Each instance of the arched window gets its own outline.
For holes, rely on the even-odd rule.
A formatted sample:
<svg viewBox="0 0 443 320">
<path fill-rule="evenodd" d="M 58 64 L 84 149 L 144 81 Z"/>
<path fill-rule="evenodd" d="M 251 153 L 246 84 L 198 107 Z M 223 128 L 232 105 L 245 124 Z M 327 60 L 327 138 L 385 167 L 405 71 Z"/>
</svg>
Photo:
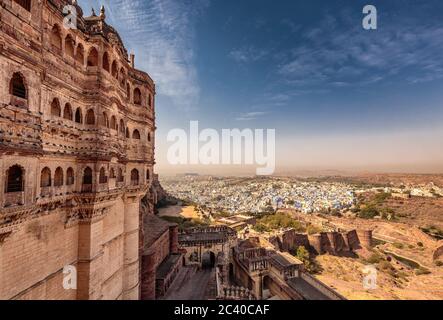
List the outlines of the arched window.
<svg viewBox="0 0 443 320">
<path fill-rule="evenodd" d="M 132 138 L 138 140 L 140 140 L 140 134 L 138 130 L 136 128 L 133 132 Z"/>
<path fill-rule="evenodd" d="M 113 61 L 112 65 L 112 69 L 111 73 L 113 77 L 117 79 L 118 77 L 118 71 L 117 62 L 115 61 Z"/>
<path fill-rule="evenodd" d="M 149 131 L 147 135 L 148 142 L 151 142 L 151 134 Z"/>
<path fill-rule="evenodd" d="M 133 169 L 131 172 L 131 185 L 135 186 L 139 185 L 139 173 L 137 169 Z"/>
<path fill-rule="evenodd" d="M 75 121 L 76 123 L 80 123 L 81 125 L 82 121 L 82 113 L 80 108 L 77 108 L 75 115 Z"/>
<path fill-rule="evenodd" d="M 106 51 L 103 55 L 102 61 L 103 69 L 107 71 L 108 72 L 110 72 L 110 70 L 109 57 L 107 52 Z"/>
<path fill-rule="evenodd" d="M 22 192 L 24 191 L 24 171 L 21 166 L 15 165 L 14 165 L 7 170 L 6 175 L 7 176 L 6 181 L 7 183 L 5 192 L 7 193 Z"/>
<path fill-rule="evenodd" d="M 31 0 L 14 0 L 14 2 L 15 2 L 25 9 L 25 10 L 30 11 L 31 11 Z"/>
<path fill-rule="evenodd" d="M 68 34 L 65 39 L 65 53 L 69 56 L 73 58 L 75 58 L 74 50 L 75 46 L 75 42 L 71 35 L 69 34 Z"/>
<path fill-rule="evenodd" d="M 51 104 L 51 115 L 54 116 L 61 117 L 61 109 L 59 101 L 57 98 L 54 98 Z"/>
<path fill-rule="evenodd" d="M 101 124 L 103 126 L 109 128 L 109 124 L 108 117 L 106 112 L 103 112 Z"/>
<path fill-rule="evenodd" d="M 93 110 L 91 109 L 90 108 L 87 112 L 86 117 L 86 122 L 85 120 L 86 125 L 95 125 L 95 115 Z"/>
<path fill-rule="evenodd" d="M 55 172 L 54 181 L 54 186 L 57 187 L 63 186 L 63 180 L 64 182 L 63 173 L 63 169 L 60 167 L 58 167 Z"/>
<path fill-rule="evenodd" d="M 128 128 L 126 128 L 126 138 L 130 138 L 130 133 Z"/>
<path fill-rule="evenodd" d="M 130 93 L 131 91 L 129 81 L 126 85 L 126 90 L 127 98 L 130 99 Z"/>
<path fill-rule="evenodd" d="M 152 105 L 152 97 L 150 93 L 148 96 L 148 106 L 151 107 Z"/>
<path fill-rule="evenodd" d="M 86 167 L 83 174 L 83 184 L 86 185 L 92 185 L 93 175 L 92 169 L 88 167 Z"/>
<path fill-rule="evenodd" d="M 121 119 L 119 125 L 120 127 L 120 131 L 123 135 L 125 132 L 125 128 L 124 121 Z"/>
<path fill-rule="evenodd" d="M 63 118 L 69 120 L 71 120 L 72 122 L 73 118 L 72 108 L 71 105 L 68 103 L 66 103 L 64 109 L 63 114 Z"/>
<path fill-rule="evenodd" d="M 134 104 L 141 105 L 141 92 L 139 88 L 135 88 L 134 91 Z"/>
<path fill-rule="evenodd" d="M 94 67 L 98 66 L 98 52 L 96 48 L 94 47 L 93 46 L 89 52 L 87 62 L 87 66 L 90 67 Z"/>
<path fill-rule="evenodd" d="M 124 182 L 124 178 L 123 171 L 121 168 L 118 168 L 118 182 Z"/>
<path fill-rule="evenodd" d="M 67 172 L 66 185 L 70 186 L 74 184 L 75 179 L 74 176 L 74 172 L 73 168 L 69 167 L 71 168 L 68 168 Z"/>
<path fill-rule="evenodd" d="M 76 52 L 76 60 L 79 64 L 84 65 L 84 49 L 82 44 L 78 44 Z"/>
<path fill-rule="evenodd" d="M 23 76 L 20 73 L 16 72 L 18 73 L 14 73 L 10 82 L 10 94 L 16 97 L 24 99 L 27 99 L 27 92 Z"/>
<path fill-rule="evenodd" d="M 44 188 L 46 187 L 50 187 L 51 185 L 51 172 L 49 168 L 47 167 L 45 167 L 41 172 L 41 176 L 40 187 Z"/>
<path fill-rule="evenodd" d="M 146 178 L 148 182 L 150 179 L 150 171 L 148 168 L 146 172 Z"/>
<path fill-rule="evenodd" d="M 117 128 L 117 125 L 115 116 L 112 116 L 111 119 L 110 124 L 110 128 L 114 130 L 118 129 Z"/>
<path fill-rule="evenodd" d="M 103 166 L 100 170 L 99 175 L 99 183 L 102 184 L 109 182 L 107 180 L 106 172 L 104 167 Z"/>
<path fill-rule="evenodd" d="M 123 66 L 120 70 L 120 74 L 119 78 L 120 80 L 120 84 L 124 89 L 126 80 L 126 74 L 124 69 Z"/>
<path fill-rule="evenodd" d="M 60 29 L 58 26 L 59 25 L 54 25 L 51 32 L 51 39 L 50 37 L 51 43 L 51 47 L 56 50 L 56 51 L 61 52 L 62 46 L 62 39 Z"/>
<path fill-rule="evenodd" d="M 116 178 L 115 173 L 115 172 L 114 168 L 111 168 L 110 171 L 110 179 L 115 179 Z"/>
</svg>

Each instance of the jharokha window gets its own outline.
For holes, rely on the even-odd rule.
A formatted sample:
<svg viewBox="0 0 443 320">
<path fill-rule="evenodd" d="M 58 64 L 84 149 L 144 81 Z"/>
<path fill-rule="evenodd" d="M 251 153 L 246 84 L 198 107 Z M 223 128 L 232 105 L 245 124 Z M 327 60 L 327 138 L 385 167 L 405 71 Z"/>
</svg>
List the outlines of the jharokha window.
<svg viewBox="0 0 443 320">
<path fill-rule="evenodd" d="M 134 98 L 134 104 L 141 105 L 141 92 L 139 88 L 135 88 L 134 91 L 134 95 L 133 100 Z"/>
<path fill-rule="evenodd" d="M 6 193 L 9 193 L 20 192 L 24 191 L 24 171 L 20 166 L 17 165 L 11 166 L 7 172 L 7 178 Z"/>
<path fill-rule="evenodd" d="M 24 80 L 20 73 L 14 73 L 10 83 L 10 94 L 11 94 L 16 97 L 24 99 L 27 99 L 27 93 L 25 85 Z"/>
<path fill-rule="evenodd" d="M 58 26 L 59 25 L 54 25 L 51 32 L 51 44 L 52 48 L 58 51 L 61 51 L 62 47 L 62 39 L 60 29 Z"/>
<path fill-rule="evenodd" d="M 54 181 L 54 186 L 57 187 L 63 186 L 64 177 L 63 176 L 63 169 L 60 167 L 58 167 L 55 172 Z"/>
<path fill-rule="evenodd" d="M 136 186 L 139 185 L 139 173 L 137 169 L 133 169 L 131 172 L 131 184 L 132 186 Z"/>
<path fill-rule="evenodd" d="M 50 187 L 51 185 L 51 172 L 49 168 L 46 167 L 42 170 L 41 175 L 41 181 L 40 186 L 43 188 Z"/>
<path fill-rule="evenodd" d="M 92 174 L 92 169 L 88 167 L 86 167 L 84 171 L 83 178 L 83 184 L 86 185 L 91 185 L 93 176 L 92 178 L 93 172 Z"/>
<path fill-rule="evenodd" d="M 72 108 L 71 105 L 68 103 L 66 103 L 64 108 L 63 117 L 64 119 L 71 120 L 72 122 L 73 118 Z"/>
<path fill-rule="evenodd" d="M 117 130 L 117 122 L 115 116 L 112 116 L 111 119 L 110 124 L 110 128 L 114 130 Z"/>
<path fill-rule="evenodd" d="M 141 136 L 140 138 L 140 134 L 138 130 L 137 129 L 133 131 L 133 135 L 132 138 L 138 140 L 140 140 Z"/>
<path fill-rule="evenodd" d="M 54 116 L 60 117 L 61 115 L 61 109 L 59 101 L 57 98 L 54 98 L 51 104 L 51 115 Z"/>
<path fill-rule="evenodd" d="M 99 176 L 99 183 L 102 184 L 107 183 L 108 181 L 106 174 L 106 172 L 104 168 L 103 167 L 100 169 Z"/>
<path fill-rule="evenodd" d="M 107 71 L 108 72 L 110 72 L 110 67 L 108 54 L 106 51 L 103 55 L 102 61 L 102 65 L 103 69 Z"/>
<path fill-rule="evenodd" d="M 87 66 L 90 67 L 94 67 L 98 66 L 98 53 L 97 51 L 94 47 L 90 50 L 87 61 Z"/>
<path fill-rule="evenodd" d="M 120 168 L 118 170 L 118 182 L 124 182 L 123 170 Z"/>
<path fill-rule="evenodd" d="M 115 173 L 115 171 L 112 167 L 110 170 L 110 179 L 115 179 L 116 178 Z"/>
<path fill-rule="evenodd" d="M 93 110 L 91 109 L 87 111 L 86 118 L 86 124 L 89 125 L 95 125 L 95 115 Z"/>
<path fill-rule="evenodd" d="M 31 11 L 31 0 L 14 0 L 14 2 L 18 4 L 26 10 L 29 11 Z"/>
<path fill-rule="evenodd" d="M 65 52 L 66 54 L 74 59 L 75 57 L 75 42 L 72 37 L 72 36 L 68 34 L 65 39 Z"/>
<path fill-rule="evenodd" d="M 80 123 L 81 125 L 82 121 L 82 113 L 80 109 L 81 108 L 77 108 L 75 115 L 75 121 L 76 123 Z"/>
<path fill-rule="evenodd" d="M 74 184 L 74 170 L 72 168 L 68 168 L 67 173 L 66 184 L 69 186 Z"/>
<path fill-rule="evenodd" d="M 76 53 L 76 57 L 75 58 L 78 63 L 82 65 L 84 64 L 84 49 L 82 45 L 80 43 L 77 47 Z"/>
</svg>

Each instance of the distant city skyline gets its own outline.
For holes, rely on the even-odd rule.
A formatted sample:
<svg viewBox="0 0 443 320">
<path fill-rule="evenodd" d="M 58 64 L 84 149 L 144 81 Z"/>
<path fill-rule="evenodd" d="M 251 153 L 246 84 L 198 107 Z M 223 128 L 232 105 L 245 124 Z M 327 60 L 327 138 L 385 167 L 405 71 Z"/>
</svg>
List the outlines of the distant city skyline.
<svg viewBox="0 0 443 320">
<path fill-rule="evenodd" d="M 276 129 L 276 173 L 305 170 L 326 170 L 437 173 L 443 173 L 443 128 L 443 59 L 443 29 L 440 13 L 443 8 L 442 1 L 370 1 L 378 10 L 378 29 L 369 31 L 362 29 L 363 9 L 367 1 L 281 1 L 255 0 L 233 1 L 189 0 L 79 0 L 86 16 L 92 6 L 98 11 L 102 4 L 106 6 L 107 21 L 121 32 L 127 48 L 136 53 L 136 66 L 150 74 L 157 84 L 156 112 L 157 116 L 156 169 L 160 174 L 194 172 L 217 174 L 247 174 L 256 168 L 201 166 L 172 166 L 167 163 L 167 133 L 174 128 L 188 129 L 190 120 L 198 120 L 203 128 L 251 128 Z"/>
</svg>

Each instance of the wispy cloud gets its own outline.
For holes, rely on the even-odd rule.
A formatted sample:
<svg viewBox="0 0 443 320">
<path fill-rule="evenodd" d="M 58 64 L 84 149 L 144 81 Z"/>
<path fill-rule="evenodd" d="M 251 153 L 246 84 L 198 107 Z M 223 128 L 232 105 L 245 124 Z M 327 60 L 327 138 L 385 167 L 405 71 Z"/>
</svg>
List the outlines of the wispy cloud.
<svg viewBox="0 0 443 320">
<path fill-rule="evenodd" d="M 230 58 L 239 63 L 249 63 L 256 62 L 263 59 L 269 55 L 269 50 L 253 47 L 255 46 L 243 46 L 243 47 L 235 49 L 232 50 L 228 55 Z"/>
<path fill-rule="evenodd" d="M 322 25 L 305 31 L 303 35 L 303 42 L 291 50 L 291 58 L 279 65 L 278 74 L 282 76 L 286 83 L 291 85 L 308 87 L 317 86 L 326 86 L 339 87 L 371 84 L 391 80 L 395 77 L 400 77 L 410 83 L 415 83 L 443 78 L 443 62 L 439 53 L 443 51 L 443 27 L 439 25 L 421 25 L 404 23 L 400 25 L 395 23 L 390 24 L 386 23 L 376 31 L 365 31 L 358 25 L 348 25 L 349 21 L 338 21 L 334 18 L 330 18 Z M 331 35 L 330 30 L 335 30 Z"/>
<path fill-rule="evenodd" d="M 235 120 L 238 121 L 249 121 L 254 120 L 267 114 L 269 112 L 259 111 L 255 111 L 257 112 L 252 112 L 244 113 L 238 116 Z"/>
<path fill-rule="evenodd" d="M 148 72 L 156 82 L 158 94 L 168 98 L 178 107 L 193 108 L 198 102 L 200 91 L 196 68 L 194 62 L 194 52 L 193 47 L 195 31 L 194 27 L 195 19 L 208 4 L 208 0 L 185 0 L 181 1 L 167 0 L 81 0 L 80 3 L 87 13 L 91 5 L 97 9 L 100 5 L 104 4 L 107 10 L 108 22 L 114 26 L 120 33 L 128 49 L 134 51 L 136 55 L 136 67 Z"/>
</svg>

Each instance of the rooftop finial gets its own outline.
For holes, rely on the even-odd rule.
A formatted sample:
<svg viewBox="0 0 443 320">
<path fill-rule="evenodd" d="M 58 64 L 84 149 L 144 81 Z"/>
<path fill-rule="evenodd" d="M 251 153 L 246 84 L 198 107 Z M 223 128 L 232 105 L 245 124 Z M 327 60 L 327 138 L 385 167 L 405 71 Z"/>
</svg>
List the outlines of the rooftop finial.
<svg viewBox="0 0 443 320">
<path fill-rule="evenodd" d="M 104 5 L 102 5 L 100 11 L 100 17 L 105 18 L 105 9 Z"/>
<path fill-rule="evenodd" d="M 92 8 L 92 16 L 96 16 L 96 14 L 94 8 Z"/>
</svg>

